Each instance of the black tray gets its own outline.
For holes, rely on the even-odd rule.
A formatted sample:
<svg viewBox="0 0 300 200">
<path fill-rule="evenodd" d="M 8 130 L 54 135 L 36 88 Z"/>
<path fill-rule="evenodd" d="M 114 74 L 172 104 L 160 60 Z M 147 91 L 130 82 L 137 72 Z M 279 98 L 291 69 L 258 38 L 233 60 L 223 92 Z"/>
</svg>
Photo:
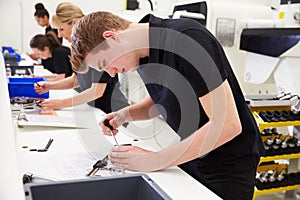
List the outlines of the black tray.
<svg viewBox="0 0 300 200">
<path fill-rule="evenodd" d="M 171 199 L 162 189 L 145 174 L 136 174 L 132 175 L 127 175 L 108 177 L 101 177 L 79 180 L 66 181 L 62 181 L 42 183 L 35 183 L 25 184 L 25 190 L 26 200 L 98 200 L 102 199 L 107 200 L 114 200 L 118 199 L 127 200 L 167 200 Z"/>
</svg>

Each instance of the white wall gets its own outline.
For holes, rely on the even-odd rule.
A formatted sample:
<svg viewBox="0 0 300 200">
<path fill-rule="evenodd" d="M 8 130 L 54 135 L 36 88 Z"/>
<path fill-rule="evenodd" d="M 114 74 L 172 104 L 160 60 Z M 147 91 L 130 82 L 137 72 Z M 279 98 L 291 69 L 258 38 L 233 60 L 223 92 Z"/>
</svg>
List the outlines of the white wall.
<svg viewBox="0 0 300 200">
<path fill-rule="evenodd" d="M 35 10 L 34 5 L 39 2 L 43 3 L 46 8 L 49 12 L 50 18 L 54 12 L 57 5 L 64 1 L 58 0 L 8 0 L 0 0 L 0 17 L 1 21 L 0 38 L 0 46 L 11 46 L 20 51 L 26 52 L 30 51 L 29 44 L 30 39 L 36 34 L 40 33 L 44 33 L 44 28 L 40 27 L 36 22 L 33 17 Z M 88 13 L 99 10 L 104 10 L 116 12 L 120 12 L 124 6 L 124 0 L 91 0 L 87 1 L 77 0 L 73 0 L 69 1 L 81 7 L 84 13 Z"/>
<path fill-rule="evenodd" d="M 0 17 L 1 21 L 0 26 L 0 46 L 12 46 L 21 53 L 30 52 L 29 43 L 30 39 L 36 34 L 40 33 L 44 33 L 44 29 L 37 24 L 33 17 L 35 10 L 34 5 L 39 2 L 43 3 L 46 9 L 48 10 L 51 17 L 55 11 L 56 5 L 67 0 L 0 0 Z M 129 20 L 136 21 L 142 16 L 150 12 L 150 6 L 147 0 L 139 0 L 141 9 L 133 12 L 131 11 L 124 11 L 124 4 L 125 0 L 90 0 L 86 1 L 80 0 L 69 0 L 69 2 L 73 3 L 81 8 L 85 14 L 95 11 L 104 10 L 113 12 L 129 19 Z M 177 0 L 153 0 L 155 11 L 159 16 L 166 17 L 173 2 Z"/>
<path fill-rule="evenodd" d="M 34 5 L 39 2 L 43 3 L 49 12 L 51 17 L 55 10 L 56 6 L 64 0 L 9 0 L 0 0 L 0 16 L 1 20 L 0 37 L 0 46 L 12 46 L 22 52 L 30 52 L 29 43 L 31 37 L 38 33 L 44 33 L 44 28 L 40 27 L 35 21 L 33 15 L 35 11 Z M 124 12 L 124 0 L 90 0 L 88 1 L 76 0 L 69 1 L 81 7 L 85 14 L 92 12 L 92 11 L 103 10 L 111 11 L 131 20 L 137 21 L 142 16 L 150 11 L 150 7 L 147 0 L 139 0 L 141 9 L 133 12 L 129 11 Z M 162 17 L 167 17 L 173 5 L 177 2 L 188 1 L 186 0 L 152 0 L 154 3 L 155 13 Z M 231 5 L 238 3 L 247 3 L 253 5 L 258 4 L 268 4 L 269 0 L 210 0 L 207 2 L 224 2 L 224 4 Z M 230 6 L 228 7 L 219 13 L 230 13 Z"/>
</svg>

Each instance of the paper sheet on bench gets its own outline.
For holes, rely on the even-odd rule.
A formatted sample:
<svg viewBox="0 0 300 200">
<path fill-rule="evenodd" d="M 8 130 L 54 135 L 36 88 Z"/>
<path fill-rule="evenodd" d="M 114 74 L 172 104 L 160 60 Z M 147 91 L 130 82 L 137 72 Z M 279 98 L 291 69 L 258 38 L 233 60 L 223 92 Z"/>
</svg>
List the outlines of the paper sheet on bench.
<svg viewBox="0 0 300 200">
<path fill-rule="evenodd" d="M 57 127 L 76 128 L 87 128 L 83 123 L 79 121 L 75 121 L 75 119 L 71 117 L 59 116 L 38 115 L 35 115 L 25 114 L 27 121 L 25 120 L 19 120 L 18 123 L 19 126 L 40 126 Z"/>
</svg>

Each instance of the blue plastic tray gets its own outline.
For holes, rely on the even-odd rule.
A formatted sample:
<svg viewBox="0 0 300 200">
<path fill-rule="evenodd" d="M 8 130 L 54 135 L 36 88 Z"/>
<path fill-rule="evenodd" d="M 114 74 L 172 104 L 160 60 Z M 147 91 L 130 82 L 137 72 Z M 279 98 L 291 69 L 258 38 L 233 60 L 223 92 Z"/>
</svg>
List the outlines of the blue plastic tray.
<svg viewBox="0 0 300 200">
<path fill-rule="evenodd" d="M 44 78 L 9 78 L 8 86 L 10 98 L 17 97 L 24 97 L 43 98 L 49 98 L 49 92 L 45 93 L 41 95 L 35 92 L 34 87 L 34 83 L 41 81 L 46 81 L 46 79 Z"/>
</svg>

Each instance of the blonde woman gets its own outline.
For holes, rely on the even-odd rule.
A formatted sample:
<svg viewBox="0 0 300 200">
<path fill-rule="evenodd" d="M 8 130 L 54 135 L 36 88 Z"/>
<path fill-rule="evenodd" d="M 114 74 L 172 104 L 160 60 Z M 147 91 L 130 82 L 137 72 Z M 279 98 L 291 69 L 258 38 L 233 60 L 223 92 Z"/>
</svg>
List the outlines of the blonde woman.
<svg viewBox="0 0 300 200">
<path fill-rule="evenodd" d="M 40 88 L 37 84 L 34 89 L 40 94 L 52 89 L 65 89 L 74 88 L 79 86 L 82 92 L 72 98 L 60 99 L 53 99 L 45 101 L 42 104 L 43 108 L 48 109 L 59 109 L 85 103 L 98 108 L 107 113 L 118 110 L 129 105 L 125 97 L 120 90 L 117 76 L 113 78 L 109 76 L 106 72 L 99 72 L 94 69 L 90 68 L 86 73 L 82 74 L 74 72 L 71 77 L 55 82 L 39 82 Z M 78 19 L 84 16 L 84 15 L 80 8 L 75 5 L 68 2 L 63 2 L 58 5 L 56 9 L 56 14 L 52 18 L 52 23 L 58 30 L 58 35 L 71 42 L 71 36 L 72 28 Z"/>
</svg>

